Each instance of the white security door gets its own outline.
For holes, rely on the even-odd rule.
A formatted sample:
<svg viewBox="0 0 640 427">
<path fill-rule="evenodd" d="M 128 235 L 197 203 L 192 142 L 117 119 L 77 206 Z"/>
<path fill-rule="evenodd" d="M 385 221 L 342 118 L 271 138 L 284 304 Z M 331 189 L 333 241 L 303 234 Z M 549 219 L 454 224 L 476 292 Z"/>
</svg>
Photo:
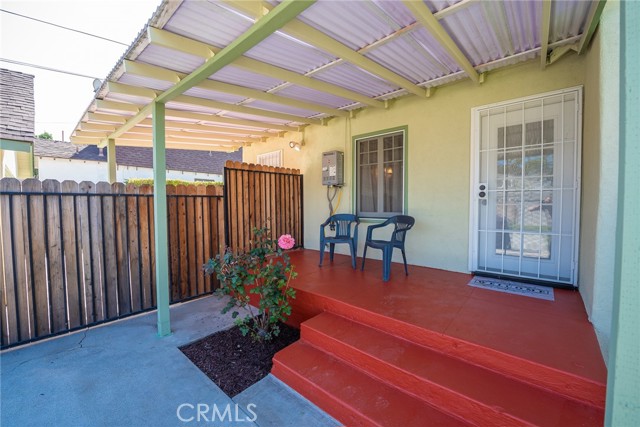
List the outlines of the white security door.
<svg viewBox="0 0 640 427">
<path fill-rule="evenodd" d="M 472 187 L 471 268 L 475 271 L 575 285 L 576 279 L 577 240 L 579 200 L 580 130 L 581 87 L 497 105 L 473 109 L 475 149 L 474 182 Z"/>
</svg>

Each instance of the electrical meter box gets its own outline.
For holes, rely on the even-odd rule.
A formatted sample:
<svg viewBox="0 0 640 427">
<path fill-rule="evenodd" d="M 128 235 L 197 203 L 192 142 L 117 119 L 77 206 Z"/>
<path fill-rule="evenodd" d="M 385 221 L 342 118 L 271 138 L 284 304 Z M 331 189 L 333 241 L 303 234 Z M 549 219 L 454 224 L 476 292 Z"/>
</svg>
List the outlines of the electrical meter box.
<svg viewBox="0 0 640 427">
<path fill-rule="evenodd" d="M 340 151 L 332 151 L 323 153 L 322 164 L 322 185 L 331 186 L 342 186 L 344 183 L 344 153 Z"/>
</svg>

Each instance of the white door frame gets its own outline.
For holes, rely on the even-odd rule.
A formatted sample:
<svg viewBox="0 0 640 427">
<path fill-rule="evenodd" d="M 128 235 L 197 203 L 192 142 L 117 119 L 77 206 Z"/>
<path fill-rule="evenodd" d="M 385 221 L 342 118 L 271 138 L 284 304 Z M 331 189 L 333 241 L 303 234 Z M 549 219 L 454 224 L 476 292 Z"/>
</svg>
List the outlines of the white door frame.
<svg viewBox="0 0 640 427">
<path fill-rule="evenodd" d="M 574 195 L 575 205 L 573 228 L 574 243 L 573 254 L 572 276 L 571 285 L 577 288 L 578 278 L 579 244 L 580 238 L 581 188 L 582 125 L 583 97 L 583 85 L 527 96 L 474 107 L 471 109 L 470 162 L 470 169 L 469 198 L 470 202 L 469 217 L 469 260 L 468 267 L 470 272 L 477 271 L 478 263 L 478 233 L 475 225 L 479 214 L 477 199 L 477 175 L 479 168 L 480 127 L 479 118 L 479 111 L 538 99 L 572 92 L 576 92 L 577 99 L 576 138 L 576 154 L 574 159 L 575 183 L 575 191 Z M 543 281 L 543 279 L 535 279 Z"/>
</svg>

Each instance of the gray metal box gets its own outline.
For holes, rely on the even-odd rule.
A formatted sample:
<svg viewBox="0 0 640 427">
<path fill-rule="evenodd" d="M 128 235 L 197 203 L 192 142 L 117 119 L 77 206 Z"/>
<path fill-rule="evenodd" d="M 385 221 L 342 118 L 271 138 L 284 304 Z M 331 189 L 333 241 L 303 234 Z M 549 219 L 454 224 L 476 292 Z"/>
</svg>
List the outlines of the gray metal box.
<svg viewBox="0 0 640 427">
<path fill-rule="evenodd" d="M 322 184 L 329 186 L 342 186 L 344 183 L 344 153 L 340 151 L 332 151 L 323 153 L 322 164 Z"/>
</svg>

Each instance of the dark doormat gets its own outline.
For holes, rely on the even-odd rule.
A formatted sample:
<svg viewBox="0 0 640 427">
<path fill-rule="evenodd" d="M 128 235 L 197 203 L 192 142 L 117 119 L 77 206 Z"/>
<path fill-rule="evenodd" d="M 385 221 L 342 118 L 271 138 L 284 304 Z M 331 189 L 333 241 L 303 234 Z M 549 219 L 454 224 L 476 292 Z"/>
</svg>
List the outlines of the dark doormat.
<svg viewBox="0 0 640 427">
<path fill-rule="evenodd" d="M 550 301 L 554 301 L 554 289 L 550 287 L 519 282 L 492 278 L 479 276 L 475 276 L 468 284 L 470 286 L 490 290 L 507 293 L 531 297 Z"/>
</svg>

